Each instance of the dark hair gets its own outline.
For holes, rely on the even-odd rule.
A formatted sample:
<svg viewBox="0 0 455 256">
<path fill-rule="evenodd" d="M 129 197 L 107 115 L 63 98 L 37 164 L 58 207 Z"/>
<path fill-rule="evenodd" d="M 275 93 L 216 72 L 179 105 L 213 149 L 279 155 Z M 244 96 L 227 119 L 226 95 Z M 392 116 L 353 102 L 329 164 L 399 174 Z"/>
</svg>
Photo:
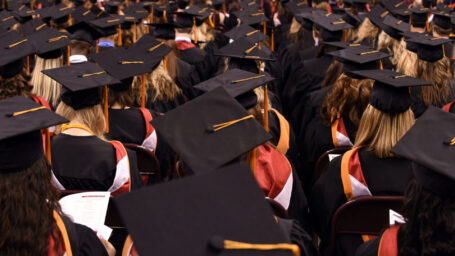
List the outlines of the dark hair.
<svg viewBox="0 0 455 256">
<path fill-rule="evenodd" d="M 25 69 L 23 69 L 20 73 L 13 77 L 9 78 L 4 78 L 0 77 L 0 99 L 2 99 L 17 96 L 29 96 L 32 89 L 32 87 L 30 83 L 29 82 L 31 78 L 30 74 L 25 71 Z"/>
<path fill-rule="evenodd" d="M 338 77 L 342 74 L 343 70 L 343 65 L 341 62 L 334 60 L 329 67 L 326 72 L 326 75 L 321 85 L 322 88 L 333 85 L 337 81 Z"/>
<path fill-rule="evenodd" d="M 53 217 L 53 210 L 60 212 L 58 201 L 59 195 L 57 190 L 51 185 L 51 169 L 44 155 L 38 161 L 25 170 L 17 172 L 0 174 L 0 204 L 3 208 L 0 212 L 0 247 L 0 255 L 47 255 L 49 247 L 49 236 L 51 235 L 55 243 L 54 251 L 59 252 L 62 240 L 55 221 Z"/>
<path fill-rule="evenodd" d="M 71 55 L 83 55 L 87 57 L 89 57 L 91 53 L 91 47 L 92 47 L 90 43 L 83 41 L 74 40 L 72 41 L 71 50 Z"/>
<path fill-rule="evenodd" d="M 404 216 L 408 222 L 400 228 L 399 239 L 400 246 L 399 251 L 399 256 L 418 256 L 423 255 L 427 256 L 434 255 L 442 256 L 455 255 L 455 198 L 438 196 L 426 190 L 413 179 L 408 186 L 405 193 L 404 210 Z"/>
<path fill-rule="evenodd" d="M 129 107 L 133 106 L 135 98 L 134 97 L 134 92 L 133 88 L 131 84 L 132 82 L 132 78 L 131 81 L 130 86 L 128 86 L 126 90 L 109 90 L 109 94 L 108 101 L 110 107 L 116 103 L 120 105 L 122 107 Z"/>
</svg>

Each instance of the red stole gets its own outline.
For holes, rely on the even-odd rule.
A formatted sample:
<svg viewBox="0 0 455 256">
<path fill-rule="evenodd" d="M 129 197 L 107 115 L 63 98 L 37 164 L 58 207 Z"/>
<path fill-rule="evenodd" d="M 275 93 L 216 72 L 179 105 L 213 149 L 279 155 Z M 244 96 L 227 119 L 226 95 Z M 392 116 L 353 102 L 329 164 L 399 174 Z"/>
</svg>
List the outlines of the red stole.
<svg viewBox="0 0 455 256">
<path fill-rule="evenodd" d="M 442 110 L 447 111 L 445 112 L 450 112 L 451 107 L 452 107 L 455 102 L 455 101 L 453 101 L 449 103 L 444 106 L 443 106 Z"/>
<path fill-rule="evenodd" d="M 178 50 L 182 51 L 185 50 L 189 49 L 194 48 L 197 46 L 193 44 L 193 43 L 185 41 L 176 41 Z"/>
<path fill-rule="evenodd" d="M 396 225 L 398 226 L 393 226 L 389 228 L 384 232 L 380 241 L 380 242 L 378 250 L 378 256 L 398 256 L 398 238 L 397 240 L 399 230 L 401 226 L 402 225 Z"/>
</svg>

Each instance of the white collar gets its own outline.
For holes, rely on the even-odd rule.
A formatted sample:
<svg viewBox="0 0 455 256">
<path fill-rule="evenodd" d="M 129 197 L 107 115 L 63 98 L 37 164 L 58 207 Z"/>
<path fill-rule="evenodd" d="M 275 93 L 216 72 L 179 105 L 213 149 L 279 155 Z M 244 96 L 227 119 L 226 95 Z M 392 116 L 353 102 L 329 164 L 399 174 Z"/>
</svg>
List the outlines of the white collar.
<svg viewBox="0 0 455 256">
<path fill-rule="evenodd" d="M 70 58 L 70 63 L 74 64 L 78 63 L 87 62 L 88 60 L 86 56 L 84 55 L 71 55 Z"/>
<path fill-rule="evenodd" d="M 178 41 L 183 41 L 191 43 L 191 39 L 187 37 L 183 37 L 177 36 L 179 37 L 175 37 L 175 41 L 177 42 Z"/>
</svg>

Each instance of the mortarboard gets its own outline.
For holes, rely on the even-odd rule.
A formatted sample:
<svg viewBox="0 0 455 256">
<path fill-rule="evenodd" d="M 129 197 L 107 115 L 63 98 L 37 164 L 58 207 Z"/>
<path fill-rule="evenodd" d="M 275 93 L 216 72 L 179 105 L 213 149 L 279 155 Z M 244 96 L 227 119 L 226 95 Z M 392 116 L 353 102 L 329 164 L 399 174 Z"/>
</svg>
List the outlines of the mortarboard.
<svg viewBox="0 0 455 256">
<path fill-rule="evenodd" d="M 426 26 L 428 17 L 429 9 L 427 8 L 420 8 L 416 7 L 414 8 L 410 8 L 409 10 L 411 13 L 411 20 L 410 22 L 412 26 L 417 27 L 423 28 Z"/>
<path fill-rule="evenodd" d="M 337 60 L 343 63 L 343 72 L 347 75 L 356 78 L 356 76 L 350 71 L 366 70 L 373 69 L 377 69 L 381 67 L 381 60 L 390 56 L 390 54 L 379 50 L 376 50 L 372 48 L 368 48 L 356 46 L 352 46 L 345 49 L 337 51 L 330 52 L 327 54 L 334 56 L 336 60 Z"/>
<path fill-rule="evenodd" d="M 172 48 L 168 46 L 163 42 L 157 41 L 153 36 L 145 34 L 136 43 L 130 46 L 129 50 L 134 51 L 137 55 L 141 56 L 142 55 L 148 57 L 143 60 L 146 61 L 147 65 L 154 67 L 160 63 L 162 59 L 172 51 Z"/>
<path fill-rule="evenodd" d="M 371 11 L 365 14 L 365 18 L 366 17 L 376 26 L 382 29 L 384 27 L 383 22 L 384 18 L 389 15 L 389 11 L 388 11 L 380 6 L 381 5 L 375 5 Z"/>
<path fill-rule="evenodd" d="M 0 173 L 5 173 L 16 172 L 27 169 L 29 167 L 43 156 L 43 138 L 40 130 L 52 126 L 68 122 L 66 119 L 49 110 L 45 107 L 35 103 L 32 99 L 21 96 L 17 96 L 0 100 Z"/>
<path fill-rule="evenodd" d="M 434 14 L 433 23 L 434 25 L 439 27 L 443 29 L 451 29 L 451 18 L 450 14 L 444 11 L 438 10 L 433 10 L 432 13 Z"/>
<path fill-rule="evenodd" d="M 98 30 L 89 25 L 87 22 L 80 22 L 72 26 L 66 28 L 66 30 L 70 33 L 71 33 L 70 39 L 75 40 L 84 41 L 89 43 L 92 44 L 97 40 L 103 36 L 103 34 Z"/>
<path fill-rule="evenodd" d="M 176 12 L 176 17 L 174 22 L 174 26 L 177 28 L 192 28 L 195 24 L 196 15 L 185 12 Z"/>
<path fill-rule="evenodd" d="M 306 2 L 307 1 L 290 1 L 284 4 L 287 9 L 295 16 L 303 12 L 307 11 L 309 10 L 306 10 L 310 8 Z"/>
<path fill-rule="evenodd" d="M 31 55 L 35 53 L 35 48 L 31 41 L 27 39 L 22 37 L 15 31 L 11 31 L 1 36 L 0 41 L 0 74 L 2 78 L 12 77 L 19 73 L 24 68 L 25 64 L 24 57 Z"/>
<path fill-rule="evenodd" d="M 264 199 L 263 193 L 260 189 L 250 169 L 244 164 L 235 164 L 203 175 L 199 175 L 146 188 L 130 193 L 116 197 L 114 201 L 117 208 L 132 237 L 135 247 L 140 255 L 198 255 L 202 256 L 247 255 L 255 256 L 277 255 L 300 255 L 300 251 L 297 245 L 290 244 L 275 220 L 272 211 Z M 139 207 L 141 211 L 131 211 Z M 157 211 L 157 207 L 164 210 Z"/>
<path fill-rule="evenodd" d="M 417 48 L 417 54 L 419 59 L 430 62 L 434 62 L 439 60 L 446 56 L 445 47 L 443 46 L 451 40 L 443 38 L 428 36 L 418 36 L 420 37 L 415 37 L 407 39 L 406 42 L 415 43 Z"/>
<path fill-rule="evenodd" d="M 413 169 L 415 179 L 423 188 L 439 196 L 446 197 L 455 197 L 455 178 L 454 159 L 455 149 L 454 144 L 455 132 L 455 115 L 432 106 L 430 106 L 418 119 L 413 126 L 391 150 L 391 152 L 399 156 L 410 160 L 414 162 Z"/>
<path fill-rule="evenodd" d="M 27 37 L 35 46 L 38 56 L 45 59 L 54 59 L 60 57 L 63 53 L 62 49 L 72 44 L 70 39 L 69 41 L 69 35 L 66 33 L 60 32 L 54 29 L 47 29 L 45 30 L 39 31 L 32 34 Z"/>
<path fill-rule="evenodd" d="M 270 134 L 233 98 L 229 94 L 224 88 L 219 87 L 196 98 L 166 113 L 166 115 L 156 118 L 151 122 L 160 136 L 167 142 L 180 157 L 186 165 L 188 165 L 192 171 L 200 173 L 216 169 L 228 163 L 233 161 L 247 152 L 264 143 L 271 138 Z"/>
<path fill-rule="evenodd" d="M 405 32 L 409 32 L 410 30 L 410 25 L 407 23 L 390 15 L 387 15 L 384 20 L 383 23 L 384 24 L 383 28 L 384 32 L 395 39 L 399 40 L 403 37 L 403 33 Z"/>
<path fill-rule="evenodd" d="M 261 32 L 261 31 L 254 28 L 246 24 L 241 24 L 241 25 L 230 30 L 223 34 L 231 39 L 236 40 L 243 37 L 247 38 L 248 41 L 252 43 L 256 43 L 261 41 L 267 38 L 268 37 Z"/>
<path fill-rule="evenodd" d="M 175 38 L 175 34 L 174 25 L 169 23 L 155 23 L 151 24 L 147 24 L 150 26 L 154 28 L 154 29 L 151 30 L 150 33 L 153 37 L 163 39 L 173 39 Z"/>
<path fill-rule="evenodd" d="M 380 2 L 387 10 L 392 12 L 393 10 L 400 9 L 407 9 L 407 5 L 408 5 L 405 1 L 399 0 L 381 0 Z"/>
<path fill-rule="evenodd" d="M 17 23 L 17 22 L 14 16 L 11 12 L 5 10 L 1 10 L 3 11 L 0 11 L 0 26 L 3 28 L 8 30 L 9 29 Z"/>
<path fill-rule="evenodd" d="M 260 10 L 254 9 L 250 9 L 252 10 L 244 11 L 237 11 L 232 13 L 244 23 L 250 25 L 261 24 L 265 22 L 269 21 L 264 12 Z"/>
<path fill-rule="evenodd" d="M 104 1 L 104 8 L 107 13 L 112 14 L 117 14 L 120 6 L 122 4 L 121 1 L 115 0 L 110 0 L 108 1 Z"/>
<path fill-rule="evenodd" d="M 112 34 L 118 33 L 118 45 L 122 47 L 122 35 L 121 26 L 125 21 L 123 16 L 117 15 L 110 15 L 110 16 L 90 21 L 89 23 L 94 26 L 105 36 L 114 35 Z"/>
<path fill-rule="evenodd" d="M 417 53 L 418 45 L 417 43 L 408 41 L 408 39 L 421 37 L 432 36 L 427 33 L 428 32 L 423 33 L 415 32 L 404 32 L 403 35 L 405 39 L 406 45 L 406 49 L 412 52 Z"/>
<path fill-rule="evenodd" d="M 213 0 L 211 1 L 212 5 L 213 6 L 219 6 L 225 4 L 225 0 Z"/>
<path fill-rule="evenodd" d="M 405 22 L 409 23 L 411 14 L 412 13 L 408 10 L 410 9 L 395 9 L 390 12 L 394 15 L 394 16 L 400 20 L 401 20 Z"/>
<path fill-rule="evenodd" d="M 84 22 L 88 22 L 92 20 L 94 20 L 98 18 L 96 14 L 89 9 L 86 8 L 82 6 L 79 7 L 77 7 L 72 13 L 71 12 L 73 21 L 72 24 L 73 26 L 78 24 L 79 23 Z"/>
<path fill-rule="evenodd" d="M 337 47 L 339 50 L 344 49 L 351 47 L 357 47 L 362 48 L 366 50 L 370 49 L 370 47 L 365 45 L 363 45 L 359 43 L 346 42 L 342 41 L 337 41 L 339 42 L 333 41 L 335 42 L 326 42 L 323 44 L 327 45 Z"/>
<path fill-rule="evenodd" d="M 43 73 L 59 83 L 64 87 L 61 97 L 62 101 L 76 110 L 100 104 L 101 98 L 99 87 L 120 83 L 120 81 L 107 74 L 107 72 L 97 65 L 89 62 L 86 62 L 75 65 L 67 66 L 59 68 L 44 70 L 41 72 Z"/>
<path fill-rule="evenodd" d="M 239 69 L 231 69 L 222 74 L 205 81 L 194 86 L 194 88 L 198 89 L 205 92 L 210 91 L 218 87 L 222 87 L 233 97 L 246 109 L 249 109 L 253 107 L 257 104 L 257 97 L 255 93 L 254 94 L 254 89 L 267 83 L 274 80 L 274 78 L 270 76 L 265 74 L 259 75 L 255 73 L 250 72 Z"/>
<path fill-rule="evenodd" d="M 212 12 L 209 5 L 193 5 L 187 8 L 186 8 L 184 12 L 194 15 L 195 19 L 196 17 L 196 22 L 197 26 L 201 25 L 203 21 L 207 19 L 210 15 Z"/>
<path fill-rule="evenodd" d="M 150 14 L 149 11 L 142 7 L 144 6 L 140 4 L 133 4 L 127 7 L 122 10 L 125 14 L 125 15 L 132 16 L 139 20 L 146 18 Z"/>
<path fill-rule="evenodd" d="M 305 11 L 300 13 L 295 16 L 296 20 L 307 30 L 313 30 L 313 23 L 314 25 L 313 19 L 314 21 L 314 16 L 324 12 L 321 10 L 313 8 L 307 8 L 309 9 L 304 9 L 308 11 Z"/>
<path fill-rule="evenodd" d="M 49 28 L 45 22 L 38 18 L 37 18 L 30 20 L 21 25 L 20 30 L 25 36 L 41 31 L 49 29 Z"/>
<path fill-rule="evenodd" d="M 404 74 L 395 72 L 391 70 L 363 70 L 361 71 L 352 71 L 353 74 L 363 78 L 375 80 L 370 96 L 369 103 L 378 110 L 391 114 L 403 113 L 409 109 L 411 105 L 411 98 L 409 90 L 410 87 L 421 86 L 428 86 L 432 84 L 429 82 L 411 77 Z"/>
<path fill-rule="evenodd" d="M 18 17 L 21 22 L 22 23 L 31 19 L 33 15 L 36 15 L 36 12 L 24 4 L 22 4 L 16 9 L 14 9 L 13 13 Z"/>
<path fill-rule="evenodd" d="M 272 55 L 272 52 L 265 47 L 265 45 L 260 46 L 257 44 L 250 42 L 247 38 L 243 37 L 244 38 L 240 38 L 216 51 L 215 51 L 214 55 L 223 56 L 234 58 L 255 60 L 266 61 L 275 60 Z"/>
<path fill-rule="evenodd" d="M 73 10 L 70 5 L 68 6 L 63 3 L 57 4 L 59 5 L 54 6 L 50 12 L 51 18 L 56 24 L 62 24 L 66 22 L 71 22 L 70 19 L 71 14 Z"/>
<path fill-rule="evenodd" d="M 341 18 L 349 24 L 356 28 L 360 26 L 361 22 L 360 18 L 356 15 L 353 14 L 347 10 L 344 10 L 344 12 L 341 17 Z"/>
<path fill-rule="evenodd" d="M 423 0 L 421 1 L 424 8 L 431 8 L 436 6 L 437 4 L 437 0 Z"/>
<path fill-rule="evenodd" d="M 343 39 L 343 30 L 348 29 L 354 27 L 342 19 L 340 15 L 332 14 L 328 13 L 325 15 L 315 15 L 313 21 L 317 26 L 320 33 L 321 37 L 324 42 L 335 41 L 339 41 Z"/>
</svg>

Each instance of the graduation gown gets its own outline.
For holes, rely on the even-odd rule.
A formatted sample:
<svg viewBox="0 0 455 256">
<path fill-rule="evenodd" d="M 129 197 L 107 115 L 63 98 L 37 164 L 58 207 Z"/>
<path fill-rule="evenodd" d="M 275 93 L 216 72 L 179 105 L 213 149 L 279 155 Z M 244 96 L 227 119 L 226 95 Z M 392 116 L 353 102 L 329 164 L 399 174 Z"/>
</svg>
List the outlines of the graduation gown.
<svg viewBox="0 0 455 256">
<path fill-rule="evenodd" d="M 380 237 L 373 239 L 361 245 L 357 250 L 355 254 L 357 256 L 398 256 L 400 246 L 401 236 L 402 236 L 400 226 L 401 228 L 401 225 L 393 226 L 384 231 Z"/>
<path fill-rule="evenodd" d="M 183 104 L 186 100 L 190 100 L 198 96 L 197 90 L 193 89 L 193 86 L 201 82 L 200 76 L 199 76 L 198 72 L 194 66 L 180 59 L 177 59 L 177 76 L 175 80 L 176 83 L 183 92 L 184 96 L 187 98 L 182 101 L 182 99 L 178 99 L 178 104 Z M 152 108 L 153 110 L 164 113 L 176 106 L 172 106 L 171 108 L 169 107 L 166 108 L 166 111 L 162 111 L 158 108 Z"/>
<path fill-rule="evenodd" d="M 83 190 L 108 191 L 113 185 L 117 173 L 118 161 L 116 154 L 117 153 L 113 145 L 95 136 L 75 136 L 61 133 L 53 138 L 51 151 L 52 153 L 52 162 L 54 178 L 54 185 L 56 185 L 55 178 L 66 190 Z M 131 189 L 137 189 L 143 185 L 141 177 L 137 168 L 136 153 L 126 148 L 128 160 Z"/>
<path fill-rule="evenodd" d="M 182 42 L 178 41 L 177 42 L 177 43 L 179 51 L 179 58 L 189 64 L 193 65 L 198 75 L 200 82 L 204 81 L 210 78 L 210 77 L 207 71 L 210 70 L 207 66 L 208 65 L 207 60 L 207 53 L 203 50 L 202 50 L 193 44 L 193 46 L 185 48 L 180 46 Z M 190 43 L 184 42 L 188 45 Z"/>
<path fill-rule="evenodd" d="M 349 161 L 349 166 L 357 164 L 361 167 L 360 172 L 366 184 L 360 182 L 350 184 L 357 189 L 350 188 L 354 198 L 361 195 L 403 195 L 406 187 L 412 176 L 411 162 L 405 159 L 395 158 L 379 158 L 373 153 L 360 148 L 358 151 L 358 157 L 356 161 Z M 334 213 L 342 204 L 346 203 L 348 197 L 343 186 L 343 174 L 341 170 L 342 155 L 332 160 L 329 164 L 328 168 L 317 181 L 312 190 L 310 204 L 312 212 L 312 220 L 314 220 L 316 231 L 320 236 L 324 245 L 328 244 L 329 238 L 329 231 L 331 219 Z M 355 251 L 359 245 L 363 243 L 361 236 L 355 235 L 343 235 L 337 237 L 336 247 L 337 255 L 354 255 Z M 356 174 L 352 173 L 350 168 L 348 179 L 354 177 L 357 181 L 359 179 Z"/>
<path fill-rule="evenodd" d="M 428 107 L 425 103 L 421 97 L 421 88 L 419 87 L 412 87 L 411 90 L 411 108 L 416 118 L 420 117 L 426 110 Z M 455 100 L 455 82 L 453 81 L 449 81 L 450 87 L 449 92 L 449 96 L 447 101 L 440 104 L 434 105 L 436 107 L 441 108 L 450 102 Z"/>
<path fill-rule="evenodd" d="M 280 227 L 283 231 L 287 238 L 290 243 L 298 245 L 300 249 L 301 253 L 300 255 L 311 256 L 315 256 L 319 255 L 317 250 L 312 241 L 311 237 L 301 226 L 296 220 L 279 218 L 280 217 L 276 217 L 277 222 Z"/>
</svg>

